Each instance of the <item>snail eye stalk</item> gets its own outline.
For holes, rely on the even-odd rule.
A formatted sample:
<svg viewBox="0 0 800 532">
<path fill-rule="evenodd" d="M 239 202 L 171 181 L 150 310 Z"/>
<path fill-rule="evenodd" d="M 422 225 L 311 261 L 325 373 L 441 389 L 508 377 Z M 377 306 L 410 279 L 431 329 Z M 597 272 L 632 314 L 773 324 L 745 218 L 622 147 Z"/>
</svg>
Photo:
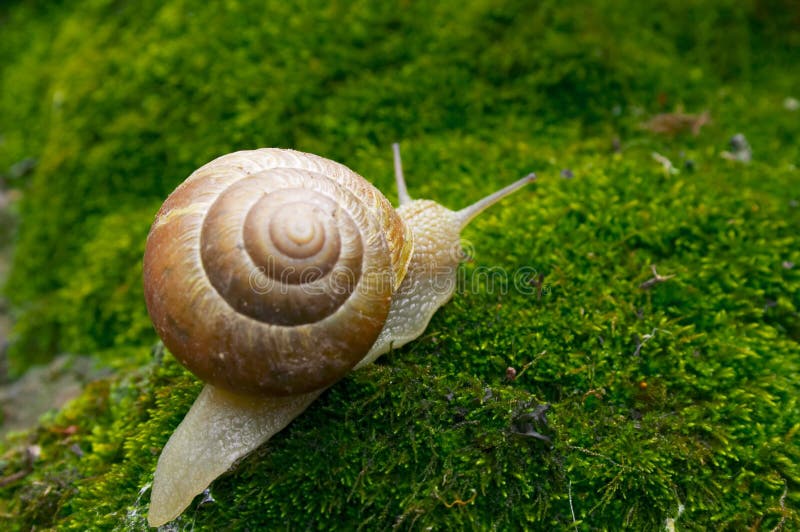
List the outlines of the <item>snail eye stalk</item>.
<svg viewBox="0 0 800 532">
<path fill-rule="evenodd" d="M 469 222 L 486 209 L 522 187 L 534 181 L 537 176 L 533 173 L 530 174 L 507 186 L 497 191 L 469 206 L 460 210 L 456 214 L 460 224 L 459 228 L 460 230 L 467 226 Z"/>
<path fill-rule="evenodd" d="M 392 146 L 394 158 L 394 162 L 395 174 L 398 192 L 398 197 L 399 205 L 402 206 L 411 202 L 412 200 L 408 192 L 403 172 L 401 160 L 399 144 L 395 142 Z"/>
</svg>

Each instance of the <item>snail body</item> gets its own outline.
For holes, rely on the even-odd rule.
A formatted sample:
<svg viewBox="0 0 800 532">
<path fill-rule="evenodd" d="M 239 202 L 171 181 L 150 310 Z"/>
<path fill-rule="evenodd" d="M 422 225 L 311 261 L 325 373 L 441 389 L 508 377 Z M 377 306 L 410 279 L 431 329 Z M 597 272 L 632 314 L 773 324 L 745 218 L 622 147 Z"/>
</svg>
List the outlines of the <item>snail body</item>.
<svg viewBox="0 0 800 532">
<path fill-rule="evenodd" d="M 397 145 L 393 146 L 400 205 L 396 210 L 373 185 L 345 166 L 317 156 L 289 150 L 264 149 L 227 154 L 198 169 L 166 199 L 149 233 L 144 260 L 145 301 L 156 329 L 170 352 L 207 384 L 162 451 L 154 477 L 148 523 L 157 527 L 177 517 L 217 476 L 283 428 L 330 386 L 354 370 L 421 335 L 435 311 L 453 296 L 460 255 L 460 231 L 479 212 L 534 179 L 532 174 L 460 211 L 451 211 L 430 200 L 410 200 L 403 178 Z"/>
</svg>

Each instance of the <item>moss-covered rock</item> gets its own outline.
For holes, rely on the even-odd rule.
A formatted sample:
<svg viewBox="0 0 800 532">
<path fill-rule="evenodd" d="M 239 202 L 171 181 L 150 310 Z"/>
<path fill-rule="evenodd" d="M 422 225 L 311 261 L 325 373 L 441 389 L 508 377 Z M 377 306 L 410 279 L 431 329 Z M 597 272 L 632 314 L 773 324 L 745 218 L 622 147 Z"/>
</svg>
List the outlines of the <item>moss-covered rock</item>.
<svg viewBox="0 0 800 532">
<path fill-rule="evenodd" d="M 434 318 L 423 338 L 331 388 L 302 417 L 211 487 L 212 499 L 180 518 L 186 528 L 498 528 L 658 529 L 674 518 L 679 529 L 800 528 L 800 376 L 800 115 L 782 103 L 798 89 L 792 67 L 800 42 L 791 2 L 581 3 L 539 2 L 350 3 L 306 2 L 300 6 L 242 1 L 213 6 L 186 1 L 124 3 L 94 0 L 80 6 L 30 1 L 1 8 L 0 89 L 0 170 L 31 156 L 39 161 L 33 173 L 16 181 L 24 193 L 15 259 L 6 291 L 19 318 L 10 361 L 17 372 L 60 351 L 88 352 L 119 369 L 117 376 L 90 385 L 79 399 L 34 430 L 8 439 L 0 466 L 0 512 L 15 530 L 142 528 L 156 457 L 201 387 L 168 355 L 149 356 L 155 337 L 147 322 L 139 281 L 144 238 L 160 201 L 196 167 L 227 151 L 260 146 L 289 146 L 343 161 L 394 197 L 389 143 L 401 139 L 410 192 L 457 208 L 534 169 L 540 182 L 478 219 L 464 234 L 473 260 L 463 266 L 458 294 Z M 683 108 L 713 117 L 696 135 L 659 136 L 640 127 L 651 115 Z M 743 132 L 754 149 L 752 164 L 721 158 L 730 136 Z M 666 280 L 652 283 L 652 264 Z"/>
</svg>

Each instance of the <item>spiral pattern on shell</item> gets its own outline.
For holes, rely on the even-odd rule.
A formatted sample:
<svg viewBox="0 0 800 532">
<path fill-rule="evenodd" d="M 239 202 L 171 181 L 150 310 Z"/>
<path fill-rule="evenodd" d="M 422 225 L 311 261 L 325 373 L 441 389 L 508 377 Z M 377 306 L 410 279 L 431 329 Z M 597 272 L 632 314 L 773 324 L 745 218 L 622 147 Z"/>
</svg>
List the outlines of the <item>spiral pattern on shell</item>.
<svg viewBox="0 0 800 532">
<path fill-rule="evenodd" d="M 384 196 L 375 187 L 343 165 L 317 156 L 289 150 L 262 149 L 227 154 L 198 169 L 168 197 L 156 218 L 147 241 L 144 260 L 145 299 L 152 321 L 168 349 L 190 370 L 205 381 L 235 392 L 277 396 L 320 390 L 343 377 L 368 352 L 384 324 L 394 291 L 404 276 L 413 247 L 410 233 Z"/>
</svg>

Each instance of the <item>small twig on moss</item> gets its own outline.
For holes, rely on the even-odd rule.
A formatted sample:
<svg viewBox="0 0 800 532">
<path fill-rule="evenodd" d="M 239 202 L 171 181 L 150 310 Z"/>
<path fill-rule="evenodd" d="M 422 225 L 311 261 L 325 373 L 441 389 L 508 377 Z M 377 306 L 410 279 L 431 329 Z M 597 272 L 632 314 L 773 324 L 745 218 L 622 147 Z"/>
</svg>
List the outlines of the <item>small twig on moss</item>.
<svg viewBox="0 0 800 532">
<path fill-rule="evenodd" d="M 434 494 L 447 508 L 451 508 L 456 505 L 461 506 L 465 506 L 471 503 L 476 499 L 477 495 L 477 491 L 474 489 L 472 489 L 472 494 L 470 498 L 465 501 L 457 497 L 452 503 L 449 503 L 440 496 L 436 490 L 434 490 Z"/>
<path fill-rule="evenodd" d="M 662 275 L 658 274 L 657 270 L 655 265 L 651 265 L 651 269 L 654 277 L 650 278 L 639 285 L 640 289 L 646 290 L 651 288 L 657 284 L 664 282 L 675 277 L 675 274 L 666 275 Z"/>
<path fill-rule="evenodd" d="M 0 478 L 0 487 L 4 487 L 13 483 L 25 477 L 33 471 L 27 467 L 14 473 Z"/>
<path fill-rule="evenodd" d="M 651 333 L 643 335 L 642 339 L 638 339 L 638 334 L 637 337 L 637 345 L 633 354 L 634 358 L 640 355 L 641 348 L 645 345 L 644 344 L 654 337 L 658 329 L 654 328 Z"/>
<path fill-rule="evenodd" d="M 578 530 L 578 526 L 573 505 L 572 495 L 571 490 L 572 481 L 570 479 L 568 486 L 568 492 L 569 502 L 572 518 L 573 524 L 576 530 Z"/>
<path fill-rule="evenodd" d="M 784 491 L 782 495 L 779 500 L 779 503 L 781 515 L 781 519 L 777 525 L 770 532 L 777 532 L 783 529 L 786 522 L 787 511 L 785 505 L 785 503 L 788 491 L 788 487 L 784 478 Z"/>
<path fill-rule="evenodd" d="M 605 393 L 605 389 L 601 387 L 597 389 L 591 389 L 584 393 L 581 400 L 586 400 L 589 396 L 593 396 L 601 401 Z"/>
<path fill-rule="evenodd" d="M 544 283 L 545 275 L 540 273 L 537 277 L 529 279 L 529 284 L 535 287 L 537 291 L 537 300 L 541 300 L 543 293 L 549 293 L 549 287 L 545 286 Z"/>
<path fill-rule="evenodd" d="M 367 467 L 363 467 L 357 476 L 354 482 L 350 492 L 345 502 L 349 503 L 353 495 L 354 494 L 359 483 L 363 478 L 366 472 Z"/>
<path fill-rule="evenodd" d="M 620 463 L 604 455 L 583 447 L 566 444 L 566 448 L 584 453 L 588 455 L 603 459 L 625 471 L 631 470 L 631 468 Z"/>
<path fill-rule="evenodd" d="M 547 350 L 543 350 L 530 361 L 522 366 L 521 370 L 515 374 L 515 378 L 512 380 L 516 380 L 521 378 L 525 371 L 535 362 L 547 353 Z"/>
<path fill-rule="evenodd" d="M 641 127 L 653 132 L 670 136 L 674 136 L 679 133 L 690 131 L 695 137 L 699 134 L 702 127 L 711 122 L 710 112 L 706 111 L 696 115 L 683 113 L 679 111 L 674 113 L 665 113 L 654 116 L 648 122 L 641 124 Z"/>
<path fill-rule="evenodd" d="M 652 152 L 651 155 L 654 160 L 661 164 L 664 171 L 665 175 L 677 174 L 678 170 L 674 166 L 670 160 L 666 157 L 656 152 Z"/>
</svg>

